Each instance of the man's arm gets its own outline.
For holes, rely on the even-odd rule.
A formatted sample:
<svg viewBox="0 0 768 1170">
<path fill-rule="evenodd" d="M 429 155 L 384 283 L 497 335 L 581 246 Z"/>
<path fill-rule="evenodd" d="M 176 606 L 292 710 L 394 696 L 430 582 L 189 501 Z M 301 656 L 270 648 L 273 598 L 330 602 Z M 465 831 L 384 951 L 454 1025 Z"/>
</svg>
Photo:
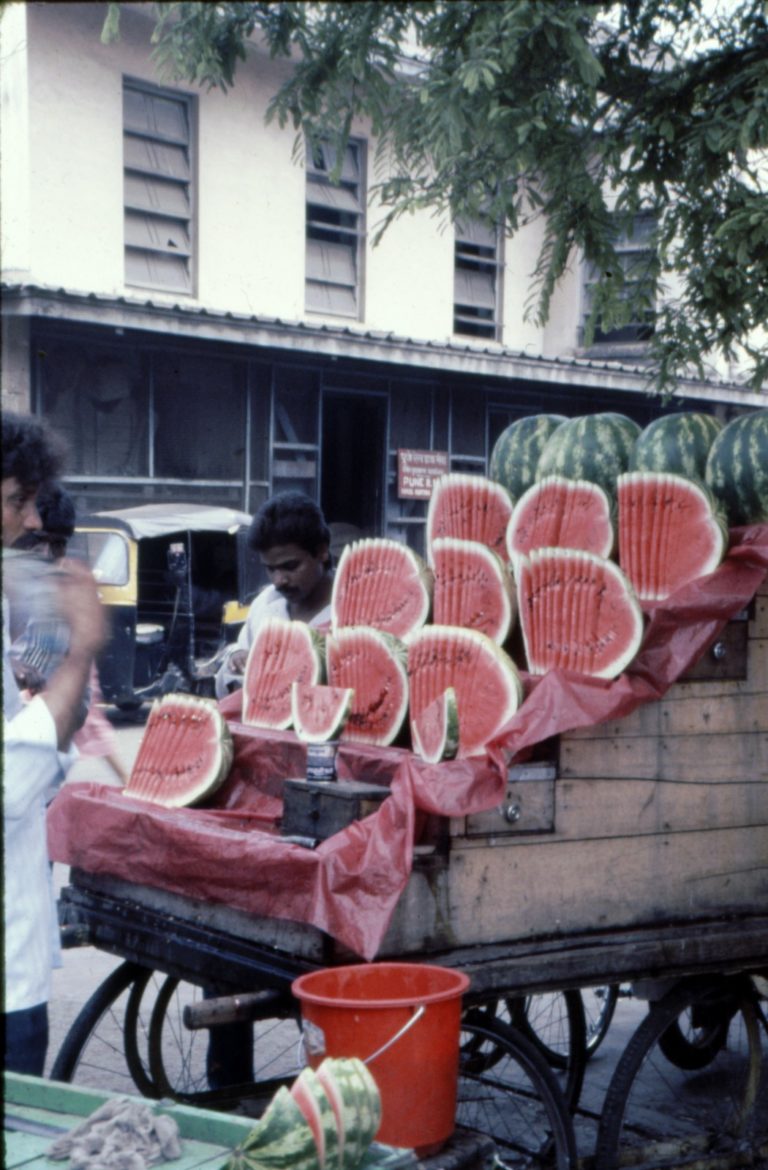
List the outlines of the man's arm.
<svg viewBox="0 0 768 1170">
<path fill-rule="evenodd" d="M 88 682 L 93 659 L 105 641 L 105 622 L 94 578 L 85 566 L 75 561 L 65 561 L 57 578 L 57 611 L 70 628 L 69 652 L 51 676 L 41 698 L 48 708 L 54 722 L 58 747 L 63 751 L 69 747 L 72 736 L 81 724 L 81 702 Z"/>
</svg>

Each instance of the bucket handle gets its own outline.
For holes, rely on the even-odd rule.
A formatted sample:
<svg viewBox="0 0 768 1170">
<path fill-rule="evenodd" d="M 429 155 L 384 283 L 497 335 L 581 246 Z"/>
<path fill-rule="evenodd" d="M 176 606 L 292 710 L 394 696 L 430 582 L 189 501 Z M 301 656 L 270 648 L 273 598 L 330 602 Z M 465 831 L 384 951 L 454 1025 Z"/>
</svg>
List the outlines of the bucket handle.
<svg viewBox="0 0 768 1170">
<path fill-rule="evenodd" d="M 386 1051 L 408 1032 L 424 1014 L 426 1010 L 426 1006 L 422 1003 L 410 1018 L 397 1032 L 372 1054 L 363 1060 L 364 1064 L 368 1065 Z"/>
</svg>

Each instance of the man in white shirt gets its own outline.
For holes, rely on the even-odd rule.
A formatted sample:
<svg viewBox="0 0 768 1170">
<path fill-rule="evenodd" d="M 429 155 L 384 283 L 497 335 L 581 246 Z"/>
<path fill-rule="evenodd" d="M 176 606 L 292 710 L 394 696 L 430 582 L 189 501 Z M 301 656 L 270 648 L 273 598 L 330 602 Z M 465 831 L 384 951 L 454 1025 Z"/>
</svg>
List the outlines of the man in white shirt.
<svg viewBox="0 0 768 1170">
<path fill-rule="evenodd" d="M 321 628 L 329 624 L 332 581 L 331 535 L 319 506 L 309 497 L 298 491 L 285 491 L 270 498 L 255 514 L 248 535 L 249 548 L 257 552 L 270 577 L 270 583 L 255 597 L 236 643 L 229 647 L 216 679 L 216 693 L 219 698 L 241 685 L 248 652 L 260 625 L 268 616 L 302 621 Z"/>
<path fill-rule="evenodd" d="M 69 748 L 81 714 L 81 704 L 94 657 L 104 643 L 105 627 L 95 582 L 86 566 L 66 561 L 49 579 L 52 605 L 70 630 L 69 650 L 42 693 L 23 705 L 8 657 L 8 606 L 3 593 L 3 696 L 4 718 L 3 771 L 4 864 L 4 1000 L 3 1007 L 4 1063 L 6 1070 L 42 1076 L 47 1046 L 50 973 L 58 949 L 58 932 L 45 833 L 45 792 L 62 780 L 70 760 Z M 40 420 L 9 412 L 3 414 L 2 542 L 4 551 L 41 524 L 34 501 L 42 485 L 60 472 L 61 447 Z"/>
</svg>

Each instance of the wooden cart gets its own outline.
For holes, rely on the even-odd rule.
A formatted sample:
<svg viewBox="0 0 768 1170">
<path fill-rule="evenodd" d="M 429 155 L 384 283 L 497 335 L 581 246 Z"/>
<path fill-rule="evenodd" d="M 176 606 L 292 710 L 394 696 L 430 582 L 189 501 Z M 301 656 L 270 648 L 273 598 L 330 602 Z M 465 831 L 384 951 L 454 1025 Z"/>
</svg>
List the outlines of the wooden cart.
<svg viewBox="0 0 768 1170">
<path fill-rule="evenodd" d="M 726 1077 L 706 1106 L 706 1119 L 691 1122 L 690 1107 L 653 1148 L 632 1158 L 670 1166 L 707 1157 L 714 1166 L 757 1155 L 768 1139 L 768 1101 L 760 1041 L 760 973 L 768 970 L 768 589 L 765 582 L 747 610 L 736 617 L 698 665 L 658 700 L 617 721 L 566 734 L 544 745 L 531 762 L 510 768 L 506 796 L 497 809 L 461 818 L 433 818 L 418 848 L 414 868 L 377 957 L 419 959 L 459 967 L 470 975 L 475 1027 L 500 1028 L 502 1037 L 468 1036 L 462 1051 L 470 1064 L 486 1041 L 497 1055 L 508 1038 L 504 1022 L 520 1023 L 513 1008 L 533 995 L 632 981 L 654 1004 L 620 1062 L 608 1092 L 595 1147 L 596 1167 L 610 1167 L 635 1140 L 634 1102 L 659 1051 L 669 1064 L 669 1036 L 680 1036 L 669 1066 L 691 1094 L 690 1081 Z M 127 959 L 138 970 L 156 969 L 174 980 L 217 985 L 222 992 L 258 992 L 235 1016 L 263 1019 L 288 1016 L 287 985 L 301 971 L 351 960 L 349 952 L 312 927 L 262 917 L 76 871 L 62 897 L 63 922 L 68 933 Z M 176 984 L 154 1016 L 156 1051 L 161 1025 Z M 476 1062 L 482 1076 L 492 1077 L 496 1057 Z M 59 1059 L 59 1074 L 73 1070 Z M 659 1072 L 646 1083 L 659 1086 Z"/>
</svg>

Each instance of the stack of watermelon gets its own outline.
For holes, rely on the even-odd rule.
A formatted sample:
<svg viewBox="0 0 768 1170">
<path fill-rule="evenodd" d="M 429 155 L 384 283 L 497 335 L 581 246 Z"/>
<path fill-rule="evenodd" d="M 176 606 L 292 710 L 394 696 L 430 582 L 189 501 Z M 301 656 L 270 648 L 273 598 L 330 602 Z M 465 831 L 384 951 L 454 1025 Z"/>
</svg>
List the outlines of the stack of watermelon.
<svg viewBox="0 0 768 1170">
<path fill-rule="evenodd" d="M 262 1117 L 224 1165 L 221 1170 L 357 1170 L 375 1137 L 381 1121 L 381 1103 L 377 1086 L 365 1064 L 356 1058 L 326 1058 L 316 1071 L 305 1067 L 290 1089 L 280 1087 Z"/>
</svg>

